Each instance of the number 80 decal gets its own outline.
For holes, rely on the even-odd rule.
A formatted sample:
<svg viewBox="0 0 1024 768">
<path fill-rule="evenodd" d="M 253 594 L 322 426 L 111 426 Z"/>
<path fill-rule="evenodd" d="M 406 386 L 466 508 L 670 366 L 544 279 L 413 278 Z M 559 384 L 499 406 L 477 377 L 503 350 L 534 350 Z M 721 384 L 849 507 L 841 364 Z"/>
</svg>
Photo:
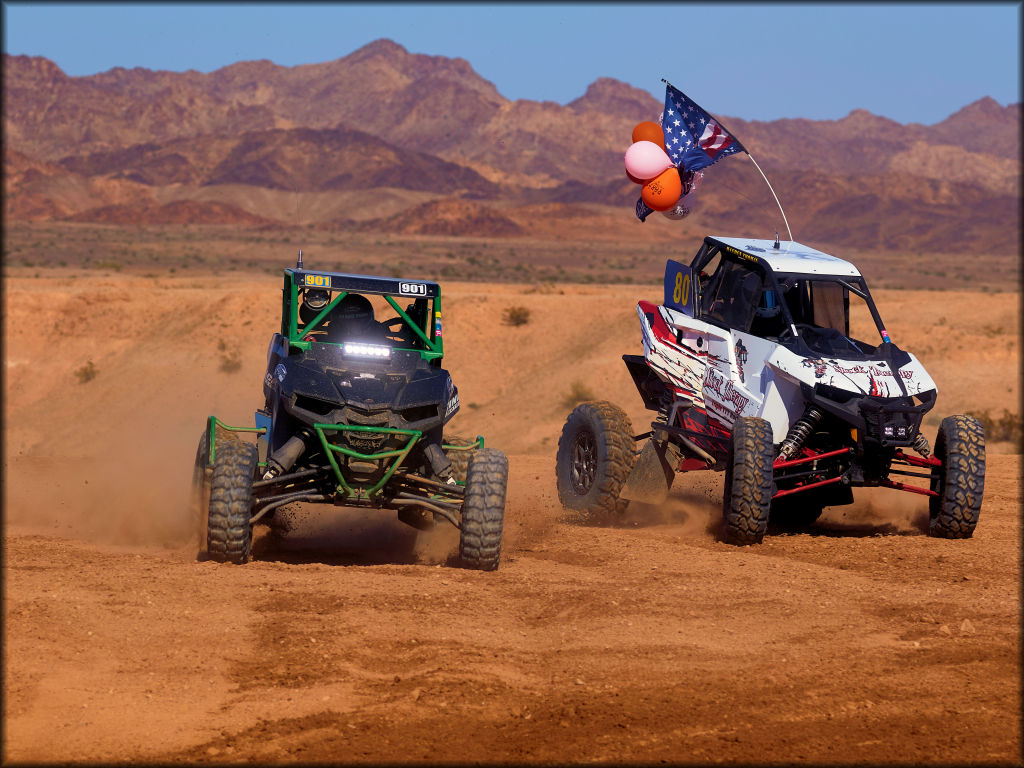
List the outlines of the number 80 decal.
<svg viewBox="0 0 1024 768">
<path fill-rule="evenodd" d="M 675 276 L 675 287 L 673 295 L 673 300 L 678 304 L 686 306 L 689 302 L 690 275 L 677 272 Z"/>
<path fill-rule="evenodd" d="M 666 306 L 692 316 L 696 301 L 697 285 L 694 284 L 690 267 L 670 259 L 667 262 L 664 283 L 664 302 Z"/>
</svg>

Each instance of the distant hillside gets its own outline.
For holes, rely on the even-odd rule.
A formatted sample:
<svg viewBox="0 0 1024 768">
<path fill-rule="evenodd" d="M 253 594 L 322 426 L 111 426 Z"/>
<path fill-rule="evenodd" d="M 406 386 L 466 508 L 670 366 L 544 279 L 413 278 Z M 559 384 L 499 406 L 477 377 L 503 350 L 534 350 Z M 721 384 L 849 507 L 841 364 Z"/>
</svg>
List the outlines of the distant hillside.
<svg viewBox="0 0 1024 768">
<path fill-rule="evenodd" d="M 609 78 L 600 78 L 569 105 L 506 99 L 462 59 L 412 54 L 389 40 L 378 40 L 336 61 L 291 67 L 260 61 L 240 62 L 208 74 L 118 68 L 89 77 L 69 77 L 46 58 L 4 55 L 5 215 L 17 219 L 132 220 L 153 223 L 196 217 L 233 226 L 293 225 L 297 209 L 314 226 L 335 227 L 345 220 L 388 230 L 400 225 L 421 232 L 463 232 L 508 237 L 530 235 L 530 219 L 511 210 L 546 204 L 549 216 L 568 216 L 573 206 L 604 206 L 616 237 L 628 238 L 638 224 L 631 211 L 640 189 L 624 176 L 623 157 L 634 123 L 658 117 L 662 104 L 648 92 Z M 965 248 L 1018 250 L 1020 225 L 1020 104 L 1003 107 L 986 97 L 932 126 L 900 124 L 858 109 L 834 122 L 791 119 L 763 122 L 720 116 L 770 176 L 799 239 L 841 245 L 934 248 L 955 236 Z M 692 197 L 693 221 L 718 230 L 771 229 L 782 222 L 767 189 L 745 157 L 713 165 Z M 672 238 L 673 224 L 658 215 L 644 225 Z M 197 206 L 165 210 L 174 201 L 193 201 Z M 565 236 L 585 238 L 589 233 L 566 228 Z"/>
<path fill-rule="evenodd" d="M 196 185 L 241 184 L 271 189 L 310 191 L 388 187 L 481 197 L 494 195 L 499 189 L 472 170 L 425 153 L 397 147 L 368 134 L 356 130 L 295 128 L 248 132 L 236 135 L 203 135 L 67 157 L 58 162 L 63 168 L 80 175 L 127 179 L 151 186 L 190 184 Z"/>
</svg>

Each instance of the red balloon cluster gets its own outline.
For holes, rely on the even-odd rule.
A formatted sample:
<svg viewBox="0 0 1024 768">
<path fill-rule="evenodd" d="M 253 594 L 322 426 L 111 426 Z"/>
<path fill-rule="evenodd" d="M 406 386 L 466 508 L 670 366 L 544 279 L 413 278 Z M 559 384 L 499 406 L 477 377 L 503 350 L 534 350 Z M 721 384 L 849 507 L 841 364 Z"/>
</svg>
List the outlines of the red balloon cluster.
<svg viewBox="0 0 1024 768">
<path fill-rule="evenodd" d="M 646 205 L 653 210 L 663 212 L 673 210 L 682 195 L 682 182 L 680 173 L 666 152 L 663 129 L 656 122 L 646 121 L 636 125 L 632 133 L 632 144 L 626 152 L 625 161 L 627 176 L 634 182 L 642 185 L 641 197 Z"/>
</svg>

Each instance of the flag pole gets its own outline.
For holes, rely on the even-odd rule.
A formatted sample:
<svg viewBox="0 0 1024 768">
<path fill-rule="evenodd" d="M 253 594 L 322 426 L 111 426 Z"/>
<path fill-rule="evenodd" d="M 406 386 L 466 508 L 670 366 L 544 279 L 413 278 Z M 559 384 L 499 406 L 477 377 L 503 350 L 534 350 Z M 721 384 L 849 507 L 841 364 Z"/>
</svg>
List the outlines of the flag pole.
<svg viewBox="0 0 1024 768">
<path fill-rule="evenodd" d="M 746 148 L 743 146 L 743 151 L 755 166 L 768 186 L 778 206 L 791 241 L 793 241 L 792 233 L 786 216 L 779 200 L 772 186 L 763 171 Z M 711 115 L 727 133 L 735 137 L 721 122 L 718 118 Z M 661 81 L 670 87 L 675 88 L 667 79 L 661 77 Z"/>
<path fill-rule="evenodd" d="M 793 241 L 793 237 L 786 216 L 779 200 L 772 186 L 763 172 L 750 153 L 744 150 L 745 153 L 761 174 L 769 188 L 779 208 L 788 232 L 790 241 Z"/>
</svg>

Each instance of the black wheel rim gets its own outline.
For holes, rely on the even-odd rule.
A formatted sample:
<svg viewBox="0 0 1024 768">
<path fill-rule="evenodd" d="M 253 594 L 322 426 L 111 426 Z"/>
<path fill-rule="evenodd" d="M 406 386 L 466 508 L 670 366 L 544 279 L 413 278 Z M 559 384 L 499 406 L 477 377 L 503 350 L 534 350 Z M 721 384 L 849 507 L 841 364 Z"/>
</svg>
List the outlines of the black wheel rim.
<svg viewBox="0 0 1024 768">
<path fill-rule="evenodd" d="M 573 442 L 571 459 L 570 480 L 573 491 L 578 495 L 586 495 L 593 486 L 596 469 L 596 445 L 593 433 L 587 430 L 582 430 L 576 436 Z"/>
</svg>

